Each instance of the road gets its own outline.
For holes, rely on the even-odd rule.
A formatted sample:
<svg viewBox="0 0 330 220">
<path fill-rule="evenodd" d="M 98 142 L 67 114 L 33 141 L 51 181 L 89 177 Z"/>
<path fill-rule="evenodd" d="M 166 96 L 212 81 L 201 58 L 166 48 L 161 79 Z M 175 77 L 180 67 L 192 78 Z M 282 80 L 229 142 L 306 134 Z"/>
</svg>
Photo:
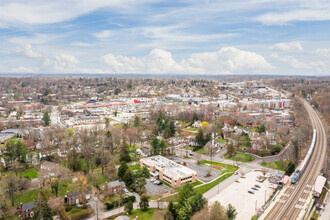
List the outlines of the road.
<svg viewBox="0 0 330 220">
<path fill-rule="evenodd" d="M 270 206 L 269 210 L 265 211 L 264 215 L 262 215 L 260 219 L 283 220 L 287 219 L 288 220 L 297 219 L 300 214 L 304 211 L 303 207 L 305 204 L 307 198 L 311 195 L 312 191 L 312 187 L 323 166 L 326 157 L 327 139 L 325 130 L 321 121 L 317 114 L 311 106 L 305 101 L 303 101 L 305 107 L 309 115 L 312 126 L 317 131 L 316 144 L 313 153 L 308 164 L 300 178 L 297 184 L 293 184 L 285 189 L 284 193 L 280 196 L 274 205 Z"/>
</svg>

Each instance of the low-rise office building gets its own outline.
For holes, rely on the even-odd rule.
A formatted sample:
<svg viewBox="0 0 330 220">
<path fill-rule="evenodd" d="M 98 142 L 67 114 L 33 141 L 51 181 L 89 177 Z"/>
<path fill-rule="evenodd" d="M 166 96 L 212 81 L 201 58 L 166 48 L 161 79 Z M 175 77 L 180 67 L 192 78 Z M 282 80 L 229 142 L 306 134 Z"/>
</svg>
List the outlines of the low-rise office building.
<svg viewBox="0 0 330 220">
<path fill-rule="evenodd" d="M 192 170 L 173 161 L 161 156 L 157 155 L 158 156 L 147 157 L 149 158 L 144 158 L 140 160 L 140 164 L 141 168 L 144 166 L 148 167 L 149 170 L 151 175 L 152 176 L 161 180 L 167 183 L 173 187 L 179 187 L 186 183 L 191 183 L 196 182 L 196 178 L 197 174 L 194 170 Z"/>
</svg>

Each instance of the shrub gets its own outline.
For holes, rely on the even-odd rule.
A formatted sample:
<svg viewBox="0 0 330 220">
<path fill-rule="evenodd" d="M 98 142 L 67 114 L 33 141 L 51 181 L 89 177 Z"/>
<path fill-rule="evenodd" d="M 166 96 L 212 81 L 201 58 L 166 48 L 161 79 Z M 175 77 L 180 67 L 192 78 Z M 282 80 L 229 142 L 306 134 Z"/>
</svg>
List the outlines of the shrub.
<svg viewBox="0 0 330 220">
<path fill-rule="evenodd" d="M 115 205 L 112 203 L 106 203 L 106 209 L 109 210 L 113 209 Z"/>
<path fill-rule="evenodd" d="M 134 195 L 130 196 L 124 197 L 122 201 L 124 204 L 130 201 L 135 202 L 136 201 L 136 197 Z"/>
</svg>

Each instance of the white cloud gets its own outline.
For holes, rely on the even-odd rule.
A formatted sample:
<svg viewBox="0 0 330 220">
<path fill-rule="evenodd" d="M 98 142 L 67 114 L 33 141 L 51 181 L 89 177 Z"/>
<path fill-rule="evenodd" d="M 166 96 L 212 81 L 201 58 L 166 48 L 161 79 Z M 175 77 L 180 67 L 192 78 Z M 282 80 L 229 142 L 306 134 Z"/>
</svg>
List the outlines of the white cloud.
<svg viewBox="0 0 330 220">
<path fill-rule="evenodd" d="M 269 49 L 279 51 L 303 51 L 303 48 L 300 42 L 294 41 L 292 42 L 282 43 L 278 43 L 270 47 Z"/>
<path fill-rule="evenodd" d="M 94 34 L 95 37 L 100 38 L 107 38 L 114 35 L 114 31 L 108 30 L 104 30 L 100 32 Z"/>
<path fill-rule="evenodd" d="M 30 58 L 39 58 L 41 55 L 38 53 L 32 50 L 32 46 L 29 44 L 27 44 L 23 46 L 17 46 L 15 50 L 15 52 L 19 55 L 24 56 Z"/>
<path fill-rule="evenodd" d="M 10 72 L 15 73 L 35 73 L 39 70 L 35 68 L 23 67 L 22 66 L 20 67 L 14 68 L 10 70 Z"/>
<path fill-rule="evenodd" d="M 62 54 L 60 55 L 54 57 L 56 58 L 43 57 L 41 61 L 42 62 L 42 66 L 47 70 L 51 72 L 55 71 L 58 72 L 72 72 L 76 71 L 76 64 L 80 63 L 79 62 L 79 61 L 75 56 L 67 54 Z"/>
<path fill-rule="evenodd" d="M 148 1 L 127 0 L 97 0 L 99 1 L 91 0 L 55 0 L 57 1 L 49 0 L 31 0 L 27 1 L 15 0 L 5 0 L 0 3 L 0 25 L 4 26 L 8 25 L 19 24 L 48 24 L 60 22 L 72 19 L 78 16 L 83 15 L 92 11 L 96 10 L 100 8 L 107 8 L 120 9 L 117 11 L 122 11 L 133 10 L 137 4 L 141 4 Z"/>
<path fill-rule="evenodd" d="M 243 73 L 252 73 L 269 70 L 273 68 L 265 59 L 264 57 L 256 53 L 237 49 L 230 47 L 222 48 L 218 51 L 214 52 L 198 53 L 192 54 L 189 59 L 185 59 L 178 63 L 172 57 L 171 53 L 160 49 L 154 49 L 146 56 L 138 58 L 137 57 L 115 56 L 112 54 L 108 54 L 103 57 L 103 62 L 110 66 L 110 72 L 125 73 L 197 73 L 220 74 Z"/>
<path fill-rule="evenodd" d="M 74 42 L 70 45 L 78 47 L 89 47 L 93 45 L 88 43 L 82 42 Z"/>
<path fill-rule="evenodd" d="M 291 66 L 292 67 L 298 69 L 309 68 L 311 67 L 307 64 L 301 62 L 296 59 L 295 57 L 291 56 L 283 56 L 283 57 L 278 55 L 278 54 L 275 53 L 271 55 L 271 57 L 279 60 Z"/>
<path fill-rule="evenodd" d="M 314 51 L 314 53 L 325 57 L 330 58 L 330 48 L 326 48 L 324 49 L 318 49 Z"/>
</svg>

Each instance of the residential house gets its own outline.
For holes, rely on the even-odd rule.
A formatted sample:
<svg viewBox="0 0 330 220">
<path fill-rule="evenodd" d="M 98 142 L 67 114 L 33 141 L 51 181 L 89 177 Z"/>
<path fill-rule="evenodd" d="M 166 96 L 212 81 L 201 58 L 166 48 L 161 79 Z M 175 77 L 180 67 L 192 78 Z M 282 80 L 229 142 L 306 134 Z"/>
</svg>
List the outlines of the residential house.
<svg viewBox="0 0 330 220">
<path fill-rule="evenodd" d="M 81 203 L 83 199 L 83 197 L 84 195 L 87 201 L 91 198 L 91 196 L 89 190 L 84 190 L 86 191 L 77 191 L 67 192 L 67 194 L 65 196 L 65 200 L 66 204 L 71 205 L 73 205 Z"/>
<path fill-rule="evenodd" d="M 113 193 L 118 193 L 122 191 L 125 186 L 125 183 L 123 181 L 119 181 L 118 180 L 114 181 L 105 183 L 102 187 L 105 191 Z"/>
<path fill-rule="evenodd" d="M 25 203 L 21 203 L 20 206 L 16 212 L 17 216 L 18 214 L 19 219 L 28 219 L 33 217 L 34 215 L 33 209 L 35 205 L 35 204 L 34 200 L 33 202 Z"/>
</svg>

